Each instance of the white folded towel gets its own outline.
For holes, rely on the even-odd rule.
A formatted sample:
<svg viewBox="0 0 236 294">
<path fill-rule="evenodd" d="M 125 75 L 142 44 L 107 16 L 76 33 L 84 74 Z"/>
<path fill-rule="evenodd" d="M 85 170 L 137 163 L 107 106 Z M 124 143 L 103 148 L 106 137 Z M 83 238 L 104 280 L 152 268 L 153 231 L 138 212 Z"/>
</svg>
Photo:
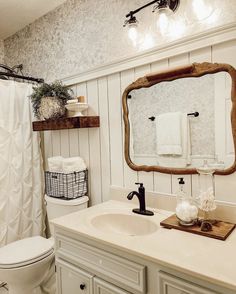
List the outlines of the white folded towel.
<svg viewBox="0 0 236 294">
<path fill-rule="evenodd" d="M 181 126 L 180 130 L 181 136 L 181 142 L 182 154 L 180 155 L 177 154 L 161 155 L 158 154 L 158 164 L 162 166 L 176 168 L 183 168 L 191 164 L 191 140 L 190 131 L 189 118 L 187 114 L 188 113 L 181 113 Z M 158 137 L 157 140 L 158 142 Z"/>
<path fill-rule="evenodd" d="M 183 152 L 182 147 L 182 114 L 179 112 L 175 112 L 173 113 L 167 113 L 159 115 L 156 119 L 156 127 L 157 149 L 157 154 L 160 155 L 182 155 Z"/>
<path fill-rule="evenodd" d="M 63 158 L 62 156 L 58 156 L 54 157 L 48 158 L 48 170 L 51 172 L 55 172 L 60 173 L 62 172 L 62 168 Z"/>
<path fill-rule="evenodd" d="M 73 157 L 69 158 L 65 158 L 63 159 L 62 168 L 63 173 L 67 173 L 78 172 L 86 169 L 87 168 L 85 163 L 83 159 L 80 157 Z"/>
</svg>

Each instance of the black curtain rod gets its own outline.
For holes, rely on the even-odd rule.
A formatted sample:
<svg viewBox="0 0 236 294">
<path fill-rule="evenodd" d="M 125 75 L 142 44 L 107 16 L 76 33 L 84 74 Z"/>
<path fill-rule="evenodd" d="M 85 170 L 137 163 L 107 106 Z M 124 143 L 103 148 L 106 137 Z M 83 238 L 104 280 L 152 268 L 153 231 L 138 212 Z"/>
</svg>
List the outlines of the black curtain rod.
<svg viewBox="0 0 236 294">
<path fill-rule="evenodd" d="M 31 81 L 39 83 L 44 83 L 44 79 L 36 78 L 28 76 L 21 75 L 13 73 L 4 72 L 0 72 L 0 78 L 3 78 L 4 80 L 4 77 L 11 77 L 15 78 L 20 79 Z"/>
<path fill-rule="evenodd" d="M 5 71 L 0 71 L 0 79 L 8 80 L 7 79 L 7 77 L 10 77 L 18 79 L 26 80 L 35 82 L 40 83 L 44 83 L 44 79 L 36 78 L 28 76 L 24 76 L 22 71 L 23 69 L 23 65 L 21 64 L 11 67 L 8 66 L 4 64 L 0 64 L 0 68 L 1 68 Z"/>
</svg>

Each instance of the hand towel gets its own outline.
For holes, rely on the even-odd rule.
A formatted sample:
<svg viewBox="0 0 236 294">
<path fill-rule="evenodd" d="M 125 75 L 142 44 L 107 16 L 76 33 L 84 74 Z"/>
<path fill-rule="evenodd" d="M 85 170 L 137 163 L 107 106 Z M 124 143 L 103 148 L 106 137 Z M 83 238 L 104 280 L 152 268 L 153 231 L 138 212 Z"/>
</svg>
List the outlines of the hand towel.
<svg viewBox="0 0 236 294">
<path fill-rule="evenodd" d="M 186 166 L 191 164 L 191 138 L 190 129 L 189 118 L 187 114 L 188 113 L 181 113 L 181 139 L 182 145 L 181 143 L 182 151 L 182 155 L 158 155 L 158 165 L 167 167 L 178 168 L 185 168 Z"/>
<path fill-rule="evenodd" d="M 52 157 L 48 158 L 48 169 L 50 172 L 54 172 L 61 173 L 62 171 L 62 167 L 63 157 L 61 156 L 55 156 L 57 157 Z"/>
<path fill-rule="evenodd" d="M 157 149 L 157 154 L 160 155 L 182 155 L 183 152 L 182 147 L 182 114 L 179 112 L 175 112 L 173 113 L 167 113 L 159 115 L 156 119 L 156 127 Z"/>
<path fill-rule="evenodd" d="M 62 169 L 63 173 L 69 173 L 78 172 L 86 169 L 87 168 L 85 163 L 83 159 L 80 157 L 73 157 L 69 158 L 64 158 L 63 160 Z"/>
</svg>

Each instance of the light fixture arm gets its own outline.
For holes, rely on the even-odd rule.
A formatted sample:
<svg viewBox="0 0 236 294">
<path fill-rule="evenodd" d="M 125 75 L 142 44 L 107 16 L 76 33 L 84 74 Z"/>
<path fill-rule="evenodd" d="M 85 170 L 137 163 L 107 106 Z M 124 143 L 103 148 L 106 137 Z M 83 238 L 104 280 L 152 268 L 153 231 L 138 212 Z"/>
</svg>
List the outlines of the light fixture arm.
<svg viewBox="0 0 236 294">
<path fill-rule="evenodd" d="M 153 1 L 152 1 L 134 10 L 129 12 L 126 16 L 126 18 L 133 17 L 134 15 L 135 14 L 147 7 L 156 3 L 160 1 L 161 0 L 155 0 Z"/>
<path fill-rule="evenodd" d="M 150 2 L 134 10 L 129 12 L 126 16 L 126 18 L 132 17 L 137 13 L 145 8 L 150 6 L 156 3 L 159 8 L 160 8 L 164 6 L 168 6 L 173 12 L 178 8 L 180 0 L 155 0 Z"/>
</svg>

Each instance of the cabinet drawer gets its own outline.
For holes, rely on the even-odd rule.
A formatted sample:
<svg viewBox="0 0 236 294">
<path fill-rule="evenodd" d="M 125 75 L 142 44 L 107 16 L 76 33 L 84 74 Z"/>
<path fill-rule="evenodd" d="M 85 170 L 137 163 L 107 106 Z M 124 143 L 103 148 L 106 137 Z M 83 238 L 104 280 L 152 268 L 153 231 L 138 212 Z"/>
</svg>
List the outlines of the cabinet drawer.
<svg viewBox="0 0 236 294">
<path fill-rule="evenodd" d="M 58 294 L 77 294 L 81 293 L 86 294 L 92 294 L 93 292 L 93 276 L 90 274 L 62 261 L 57 261 L 56 265 L 57 269 L 57 278 L 58 290 Z"/>
<path fill-rule="evenodd" d="M 217 294 L 217 293 L 197 285 L 186 281 L 177 277 L 167 274 L 163 272 L 159 272 L 159 294 Z"/>
<path fill-rule="evenodd" d="M 129 291 L 133 291 L 133 289 L 135 293 L 145 293 L 146 289 L 146 270 L 145 266 L 140 265 L 123 258 L 117 256 L 83 243 L 66 237 L 58 234 L 57 239 L 57 257 L 62 259 L 67 260 L 92 272 L 98 276 L 100 275 L 103 278 L 108 277 L 111 282 Z"/>
<path fill-rule="evenodd" d="M 100 279 L 95 277 L 94 280 L 94 294 L 130 294 L 124 290 L 117 287 L 104 281 Z"/>
</svg>

